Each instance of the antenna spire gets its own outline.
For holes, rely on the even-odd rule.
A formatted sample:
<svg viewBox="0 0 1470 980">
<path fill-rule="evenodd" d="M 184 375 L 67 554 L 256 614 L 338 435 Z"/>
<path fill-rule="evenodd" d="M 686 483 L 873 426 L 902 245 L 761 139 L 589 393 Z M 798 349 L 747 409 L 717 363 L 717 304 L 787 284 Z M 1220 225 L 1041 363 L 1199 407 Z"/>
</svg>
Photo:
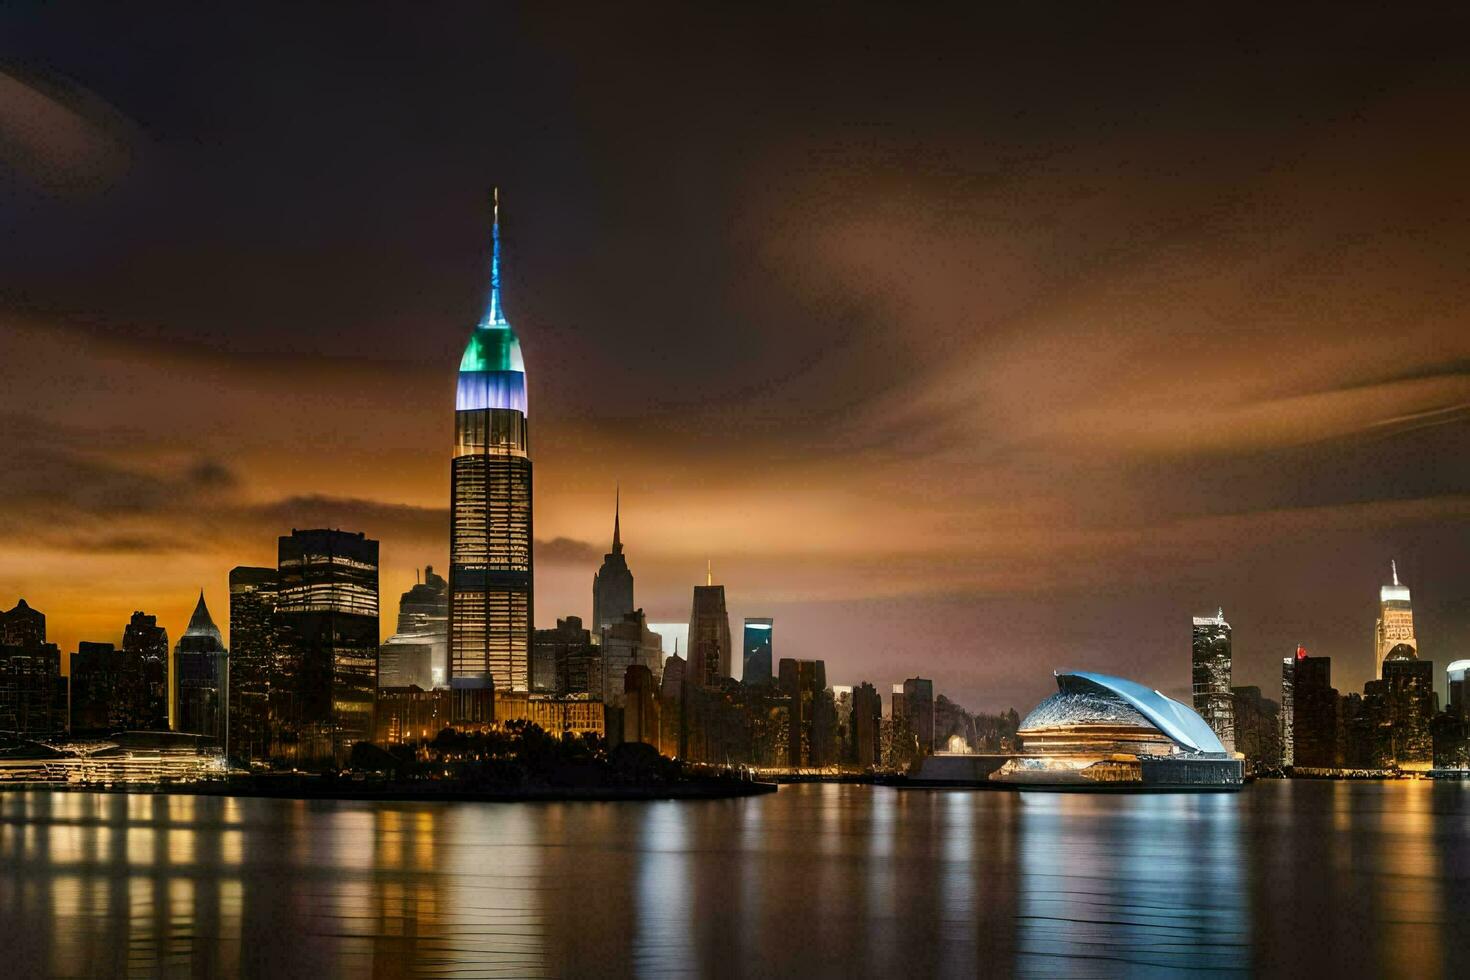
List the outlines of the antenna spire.
<svg viewBox="0 0 1470 980">
<path fill-rule="evenodd" d="M 613 554 L 621 554 L 622 548 L 620 537 L 620 485 L 615 485 L 615 519 L 612 548 Z"/>
<path fill-rule="evenodd" d="M 506 323 L 501 306 L 500 287 L 500 262 L 501 256 L 500 247 L 498 185 L 492 189 L 492 252 L 491 293 L 489 307 L 483 326 L 489 327 L 500 326 Z"/>
<path fill-rule="evenodd" d="M 712 561 L 707 558 L 707 586 L 712 586 Z"/>
<path fill-rule="evenodd" d="M 1400 582 L 1397 574 L 1396 565 L 1396 560 L 1391 559 L 1391 567 L 1394 586 L 1400 586 Z"/>
</svg>

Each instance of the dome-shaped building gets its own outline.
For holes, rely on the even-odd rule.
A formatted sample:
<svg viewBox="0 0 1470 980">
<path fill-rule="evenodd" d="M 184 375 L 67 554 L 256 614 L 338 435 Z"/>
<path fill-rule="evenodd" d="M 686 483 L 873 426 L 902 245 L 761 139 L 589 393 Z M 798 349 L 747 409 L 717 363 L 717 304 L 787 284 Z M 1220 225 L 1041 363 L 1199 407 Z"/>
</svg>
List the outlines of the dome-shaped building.
<svg viewBox="0 0 1470 980">
<path fill-rule="evenodd" d="M 991 776 L 994 781 L 1043 786 L 1192 786 L 1237 788 L 1242 782 L 1242 762 L 1234 753 L 1228 752 L 1209 725 L 1191 708 L 1143 685 L 1125 679 L 1088 672 L 1057 672 L 1058 692 L 1044 700 L 1024 718 L 1018 731 L 1023 750 Z"/>
</svg>

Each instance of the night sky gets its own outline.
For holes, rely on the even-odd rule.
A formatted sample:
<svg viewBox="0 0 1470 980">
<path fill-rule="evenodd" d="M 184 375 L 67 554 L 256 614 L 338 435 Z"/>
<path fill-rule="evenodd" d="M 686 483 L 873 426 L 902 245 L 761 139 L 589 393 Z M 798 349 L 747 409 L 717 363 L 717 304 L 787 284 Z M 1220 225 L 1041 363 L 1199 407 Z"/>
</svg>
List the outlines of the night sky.
<svg viewBox="0 0 1470 980">
<path fill-rule="evenodd" d="M 59 4 L 0 12 L 0 607 L 23 597 L 47 613 L 53 641 L 117 640 L 132 609 L 156 611 L 177 638 L 201 587 L 223 628 L 230 566 L 274 563 L 276 536 L 294 527 L 339 526 L 381 539 L 384 634 L 418 565 L 445 567 L 455 368 L 488 292 L 489 187 L 501 186 L 505 305 L 527 358 L 536 498 L 537 625 L 590 612 L 590 581 L 610 538 L 615 484 L 637 600 L 653 622 L 684 619 L 708 557 L 740 617 L 775 617 L 775 656 L 824 657 L 830 682 L 888 685 L 918 672 L 973 709 L 1030 708 L 1063 667 L 1119 672 L 1179 696 L 1189 690 L 1189 618 L 1222 608 L 1235 629 L 1235 680 L 1279 695 L 1279 661 L 1299 644 L 1332 657 L 1336 687 L 1356 691 L 1371 674 L 1377 591 L 1393 557 L 1413 594 L 1422 654 L 1438 665 L 1470 654 L 1470 85 L 1466 14 L 1339 5 L 1272 12 L 1081 4 L 915 11 L 904 5 L 606 7 L 149 7 Z"/>
</svg>

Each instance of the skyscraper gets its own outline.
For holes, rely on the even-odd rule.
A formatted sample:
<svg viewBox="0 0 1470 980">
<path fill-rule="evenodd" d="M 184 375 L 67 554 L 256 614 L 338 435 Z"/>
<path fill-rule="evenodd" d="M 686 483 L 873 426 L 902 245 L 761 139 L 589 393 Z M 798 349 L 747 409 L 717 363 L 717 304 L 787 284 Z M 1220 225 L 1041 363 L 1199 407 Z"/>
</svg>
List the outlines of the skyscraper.
<svg viewBox="0 0 1470 980">
<path fill-rule="evenodd" d="M 604 703 L 613 707 L 621 707 L 624 690 L 624 679 L 629 667 L 639 665 L 646 666 L 655 685 L 660 681 L 662 672 L 661 637 L 649 630 L 643 610 L 635 609 L 604 629 L 600 648 L 601 670 L 601 685 L 597 694 Z"/>
<path fill-rule="evenodd" d="M 175 731 L 208 737 L 224 748 L 227 740 L 228 687 L 229 673 L 227 652 L 220 632 L 210 616 L 202 590 L 187 628 L 174 649 L 174 671 Z"/>
<path fill-rule="evenodd" d="M 492 687 L 505 691 L 529 691 L 529 664 L 534 618 L 533 586 L 532 467 L 529 455 L 528 410 L 525 371 L 519 341 L 502 312 L 500 292 L 500 245 L 497 192 L 492 233 L 491 289 L 488 310 L 473 332 L 461 360 L 456 397 L 456 439 L 451 471 L 450 660 L 450 684 L 463 688 Z"/>
<path fill-rule="evenodd" d="M 769 618 L 746 618 L 744 622 L 743 639 L 743 661 L 742 682 L 747 685 L 768 683 L 772 677 L 773 637 L 773 620 Z"/>
<path fill-rule="evenodd" d="M 711 572 L 707 569 L 707 585 L 694 587 L 688 635 L 688 683 L 694 687 L 717 687 L 722 679 L 731 677 L 732 662 L 731 635 L 723 585 L 713 585 Z"/>
<path fill-rule="evenodd" d="M 1232 659 L 1232 634 L 1230 625 L 1225 621 L 1222 608 L 1215 617 L 1193 617 L 1192 659 L 1193 708 L 1209 724 L 1228 751 L 1234 752 L 1233 699 L 1231 689 Z"/>
<path fill-rule="evenodd" d="M 603 563 L 594 576 L 593 589 L 593 610 L 592 631 L 598 636 L 611 625 L 621 622 L 623 617 L 634 610 L 634 586 L 633 577 L 628 567 L 620 538 L 620 492 L 615 498 L 615 518 L 611 552 L 605 555 Z"/>
<path fill-rule="evenodd" d="M 1293 672 L 1293 716 L 1292 721 L 1293 765 L 1302 768 L 1334 768 L 1340 764 L 1339 737 L 1339 694 L 1331 685 L 1331 658 L 1306 656 L 1295 661 Z"/>
<path fill-rule="evenodd" d="M 418 582 L 401 596 L 396 632 L 380 648 L 378 686 L 382 688 L 416 686 L 424 690 L 448 687 L 448 588 L 444 578 L 436 574 L 431 566 L 425 566 L 422 582 Z"/>
<path fill-rule="evenodd" d="M 320 529 L 296 530 L 278 539 L 278 590 L 276 607 L 281 677 L 292 689 L 292 698 L 283 700 L 283 713 L 272 718 L 272 754 L 306 765 L 344 764 L 354 742 L 371 739 L 379 635 L 378 542 L 359 533 Z"/>
<path fill-rule="evenodd" d="M 865 769 L 872 768 L 881 762 L 881 741 L 882 705 L 879 693 L 872 683 L 864 682 L 854 688 L 850 729 L 853 742 L 852 758 L 856 765 Z"/>
<path fill-rule="evenodd" d="M 285 679 L 276 675 L 276 660 L 279 653 L 275 621 L 275 606 L 278 590 L 278 571 L 274 568 L 238 566 L 229 572 L 230 608 L 230 752 L 247 762 L 267 759 L 270 751 L 269 738 L 273 688 L 281 687 Z M 280 702 L 285 690 L 276 691 L 276 703 Z"/>
<path fill-rule="evenodd" d="M 1410 660 L 1417 658 L 1417 639 L 1415 633 L 1409 588 L 1400 583 L 1396 568 L 1396 561 L 1391 561 L 1391 583 L 1383 585 L 1380 590 L 1380 613 L 1375 626 L 1375 660 L 1376 676 L 1381 679 L 1384 675 L 1383 666 L 1385 659 Z"/>
<path fill-rule="evenodd" d="M 935 738 L 935 717 L 933 680 L 915 677 L 904 680 L 903 686 L 903 702 L 907 721 L 917 740 L 920 756 L 933 755 Z"/>
<path fill-rule="evenodd" d="M 169 680 L 168 674 L 169 640 L 167 630 L 157 624 L 157 617 L 135 610 L 123 632 L 123 650 L 129 661 L 129 668 L 135 672 L 134 682 L 128 685 L 130 696 L 135 699 L 129 707 L 125 729 L 161 732 L 168 730 Z"/>
<path fill-rule="evenodd" d="M 1282 695 L 1280 707 L 1280 716 L 1282 765 L 1289 767 L 1295 764 L 1295 732 L 1294 723 L 1295 701 L 1295 669 L 1297 661 L 1304 660 L 1307 655 L 1306 648 L 1299 644 L 1293 657 L 1282 658 Z"/>
<path fill-rule="evenodd" d="M 68 724 L 68 678 L 61 675 L 61 654 L 56 645 L 46 642 L 45 616 L 21 599 L 10 611 L 0 611 L 0 731 L 11 732 L 26 736 L 49 736 L 64 733 Z"/>
</svg>

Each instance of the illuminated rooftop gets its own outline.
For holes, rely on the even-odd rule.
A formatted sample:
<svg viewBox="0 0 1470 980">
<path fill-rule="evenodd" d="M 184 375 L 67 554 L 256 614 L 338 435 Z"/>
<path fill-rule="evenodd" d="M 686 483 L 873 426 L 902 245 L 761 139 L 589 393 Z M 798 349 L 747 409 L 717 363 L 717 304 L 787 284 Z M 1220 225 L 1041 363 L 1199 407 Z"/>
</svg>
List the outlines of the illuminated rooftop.
<svg viewBox="0 0 1470 980">
<path fill-rule="evenodd" d="M 497 189 L 495 196 L 492 236 L 493 241 L 490 297 L 486 312 L 469 339 L 460 364 L 455 410 L 508 409 L 528 414 L 524 364 L 519 341 L 504 314 L 500 294 L 500 244 Z"/>
</svg>

